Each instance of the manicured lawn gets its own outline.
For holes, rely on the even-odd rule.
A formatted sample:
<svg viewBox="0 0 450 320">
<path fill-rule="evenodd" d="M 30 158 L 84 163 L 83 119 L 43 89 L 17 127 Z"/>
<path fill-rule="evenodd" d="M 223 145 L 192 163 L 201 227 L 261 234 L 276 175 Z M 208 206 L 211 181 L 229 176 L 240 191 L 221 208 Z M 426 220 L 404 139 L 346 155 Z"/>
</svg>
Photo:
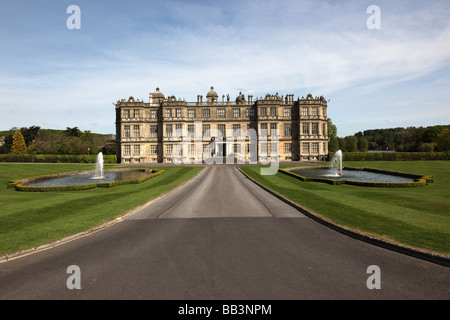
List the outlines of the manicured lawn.
<svg viewBox="0 0 450 320">
<path fill-rule="evenodd" d="M 138 206 L 143 204 L 172 189 L 197 174 L 204 167 L 164 167 L 165 173 L 139 184 L 117 186 L 112 188 L 102 188 L 80 191 L 54 192 L 19 192 L 7 187 L 8 180 L 72 171 L 85 170 L 93 170 L 93 164 L 82 165 L 78 164 L 18 164 L 0 163 L 0 255 L 25 249 L 57 240 L 102 224 L 115 218 Z M 114 165 L 105 168 L 118 166 Z"/>
<path fill-rule="evenodd" d="M 450 256 L 450 161 L 386 161 L 384 162 L 345 162 L 344 166 L 363 167 L 368 167 L 419 174 L 429 174 L 433 176 L 434 182 L 425 187 L 409 188 L 382 188 L 362 187 L 347 185 L 332 185 L 316 182 L 303 182 L 289 176 L 279 173 L 273 176 L 259 176 L 259 167 L 242 166 L 242 170 L 255 180 L 315 213 L 338 224 L 392 241 Z"/>
</svg>

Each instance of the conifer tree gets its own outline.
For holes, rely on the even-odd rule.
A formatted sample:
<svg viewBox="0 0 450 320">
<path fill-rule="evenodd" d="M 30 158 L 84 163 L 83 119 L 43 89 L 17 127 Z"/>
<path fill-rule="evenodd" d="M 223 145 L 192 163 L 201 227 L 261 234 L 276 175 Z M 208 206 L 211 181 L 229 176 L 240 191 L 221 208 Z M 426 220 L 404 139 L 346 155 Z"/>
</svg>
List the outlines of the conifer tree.
<svg viewBox="0 0 450 320">
<path fill-rule="evenodd" d="M 27 150 L 24 138 L 20 130 L 17 130 L 13 136 L 13 142 L 11 148 L 11 153 L 14 154 L 21 155 L 25 155 L 27 154 Z"/>
</svg>

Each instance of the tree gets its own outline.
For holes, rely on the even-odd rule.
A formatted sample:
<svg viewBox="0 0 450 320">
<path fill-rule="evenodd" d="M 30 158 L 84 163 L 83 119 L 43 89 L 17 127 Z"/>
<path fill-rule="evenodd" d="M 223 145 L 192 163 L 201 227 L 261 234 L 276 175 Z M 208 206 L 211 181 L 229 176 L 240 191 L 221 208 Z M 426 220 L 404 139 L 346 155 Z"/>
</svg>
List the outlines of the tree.
<svg viewBox="0 0 450 320">
<path fill-rule="evenodd" d="M 353 136 L 348 136 L 343 140 L 345 140 L 346 150 L 348 152 L 356 152 L 357 150 L 357 141 L 358 143 L 357 137 Z"/>
<path fill-rule="evenodd" d="M 32 126 L 28 128 L 24 127 L 20 129 L 21 132 L 23 136 L 27 147 L 31 145 L 34 140 L 39 136 L 39 132 L 40 128 L 39 126 Z"/>
<path fill-rule="evenodd" d="M 431 126 L 433 127 L 427 127 L 421 138 L 421 142 L 426 143 L 430 143 L 437 142 L 438 140 L 438 136 L 442 131 L 443 130 L 441 127 L 435 126 Z"/>
<path fill-rule="evenodd" d="M 369 144 L 368 140 L 364 137 L 363 136 L 359 136 L 358 138 L 357 136 L 357 145 L 358 151 L 363 152 L 367 152 L 368 150 Z"/>
<path fill-rule="evenodd" d="M 11 148 L 11 153 L 13 154 L 22 155 L 26 155 L 27 153 L 27 149 L 24 138 L 20 130 L 17 130 L 13 136 L 13 142 Z"/>
<path fill-rule="evenodd" d="M 10 150 L 12 145 L 13 139 L 13 135 L 11 134 L 7 134 L 4 139 L 4 143 L 0 148 L 0 153 L 2 154 L 6 154 L 10 153 Z"/>
<path fill-rule="evenodd" d="M 339 140 L 337 136 L 337 129 L 336 125 L 333 124 L 330 118 L 328 118 L 327 121 L 327 125 L 328 143 L 329 141 L 328 147 L 328 151 L 331 152 L 336 152 L 339 148 Z"/>
<path fill-rule="evenodd" d="M 437 145 L 439 150 L 442 151 L 450 151 L 450 130 L 449 128 L 445 128 L 438 136 L 438 140 Z"/>
<path fill-rule="evenodd" d="M 65 131 L 66 135 L 70 136 L 79 137 L 80 137 L 81 133 L 81 131 L 77 128 L 79 127 L 72 127 L 74 128 L 67 127 Z"/>
</svg>

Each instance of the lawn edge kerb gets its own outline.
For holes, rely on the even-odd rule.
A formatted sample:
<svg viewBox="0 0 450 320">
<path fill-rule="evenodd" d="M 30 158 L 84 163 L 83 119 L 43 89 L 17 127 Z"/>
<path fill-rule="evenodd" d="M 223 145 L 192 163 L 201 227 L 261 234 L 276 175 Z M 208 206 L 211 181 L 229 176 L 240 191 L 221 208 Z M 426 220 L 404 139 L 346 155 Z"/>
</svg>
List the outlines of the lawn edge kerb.
<svg viewBox="0 0 450 320">
<path fill-rule="evenodd" d="M 32 192 L 40 192 L 63 191 L 75 191 L 86 190 L 96 188 L 108 188 L 120 185 L 129 184 L 134 184 L 141 183 L 159 175 L 164 173 L 164 170 L 147 169 L 150 174 L 138 179 L 130 180 L 125 180 L 109 182 L 97 182 L 89 184 L 75 185 L 68 186 L 46 187 L 34 187 L 26 185 L 28 183 L 32 181 L 41 181 L 47 179 L 51 177 L 57 177 L 74 175 L 79 174 L 85 174 L 93 171 L 75 171 L 62 173 L 58 174 L 46 175 L 41 176 L 18 179 L 8 181 L 8 188 L 13 188 L 17 191 Z M 104 171 L 106 172 L 110 172 L 128 170 L 126 169 L 113 169 L 109 170 Z M 129 169 L 132 170 L 137 170 L 135 169 Z"/>
<path fill-rule="evenodd" d="M 414 179 L 414 182 L 368 182 L 348 180 L 337 180 L 317 177 L 313 178 L 309 177 L 305 177 L 296 173 L 291 172 L 292 170 L 301 169 L 298 167 L 291 167 L 293 168 L 278 169 L 278 172 L 291 176 L 305 182 L 320 182 L 327 183 L 333 185 L 340 185 L 344 184 L 367 187 L 397 188 L 401 188 L 416 187 L 425 186 L 429 183 L 433 183 L 433 177 L 430 175 L 422 175 L 406 173 L 401 172 L 377 169 L 369 168 L 363 168 L 345 167 L 342 169 L 360 171 L 365 171 L 377 173 L 386 174 L 397 176 L 406 177 Z"/>
<path fill-rule="evenodd" d="M 361 241 L 410 256 L 431 262 L 448 267 L 450 267 L 450 256 L 439 254 L 434 252 L 426 251 L 420 248 L 409 246 L 390 240 L 383 239 L 372 234 L 366 233 L 361 230 L 353 229 L 337 224 L 331 220 L 321 215 L 303 207 L 299 204 L 287 198 L 283 195 L 275 191 L 256 181 L 244 172 L 241 168 L 237 167 L 238 169 L 244 176 L 257 185 L 281 200 L 295 208 L 306 216 L 334 230 Z"/>
</svg>

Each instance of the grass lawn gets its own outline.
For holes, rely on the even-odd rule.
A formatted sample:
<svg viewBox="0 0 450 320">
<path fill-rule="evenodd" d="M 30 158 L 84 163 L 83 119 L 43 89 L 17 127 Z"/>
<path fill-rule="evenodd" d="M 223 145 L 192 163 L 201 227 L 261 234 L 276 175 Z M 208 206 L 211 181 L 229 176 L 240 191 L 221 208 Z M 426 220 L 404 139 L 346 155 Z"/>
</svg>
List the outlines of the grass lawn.
<svg viewBox="0 0 450 320">
<path fill-rule="evenodd" d="M 344 165 L 350 167 L 367 167 L 419 174 L 429 174 L 433 176 L 434 182 L 425 187 L 407 188 L 384 188 L 362 187 L 347 185 L 333 185 L 317 182 L 303 182 L 292 177 L 279 173 L 272 176 L 259 176 L 259 166 L 242 166 L 242 170 L 255 180 L 312 212 L 324 218 L 346 227 L 364 232 L 381 238 L 432 252 L 450 256 L 450 161 L 386 161 L 370 162 L 345 162 Z"/>
<path fill-rule="evenodd" d="M 134 208 L 147 202 L 168 191 L 197 174 L 204 167 L 164 167 L 165 173 L 140 184 L 123 185 L 110 188 L 99 188 L 81 191 L 51 192 L 19 192 L 7 187 L 8 180 L 72 171 L 85 170 L 93 170 L 93 164 L 20 164 L 0 163 L 0 255 L 6 254 L 51 242 L 102 224 L 115 218 Z M 106 169 L 116 167 L 118 165 L 105 165 Z"/>
</svg>

